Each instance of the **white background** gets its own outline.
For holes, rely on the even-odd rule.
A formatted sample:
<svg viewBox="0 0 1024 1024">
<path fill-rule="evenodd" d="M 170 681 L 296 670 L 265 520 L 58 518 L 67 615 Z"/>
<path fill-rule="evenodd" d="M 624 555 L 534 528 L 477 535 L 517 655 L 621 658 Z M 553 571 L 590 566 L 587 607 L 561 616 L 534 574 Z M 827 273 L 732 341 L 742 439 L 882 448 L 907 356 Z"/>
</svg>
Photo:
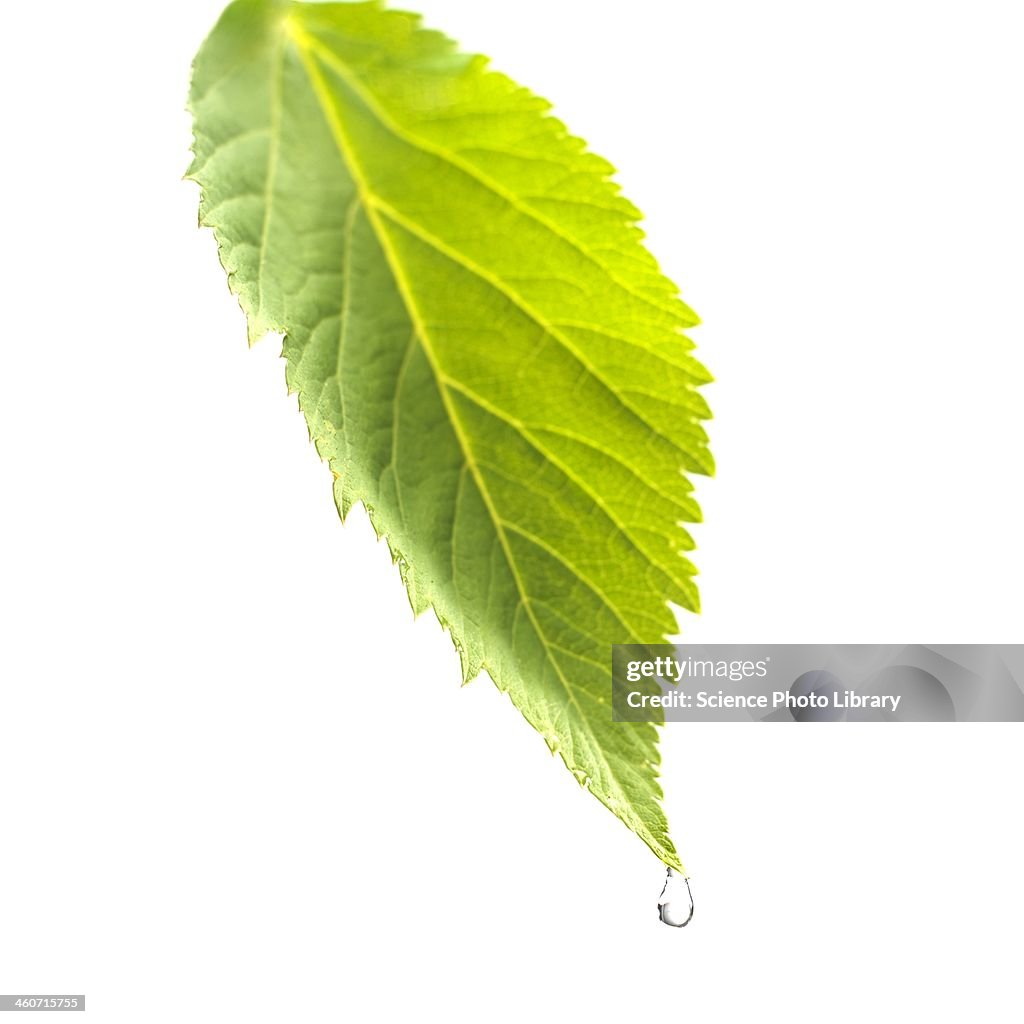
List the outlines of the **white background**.
<svg viewBox="0 0 1024 1024">
<path fill-rule="evenodd" d="M 693 875 L 698 915 L 679 933 L 656 921 L 662 870 L 642 845 L 583 791 L 485 678 L 460 690 L 455 653 L 431 617 L 413 623 L 397 574 L 360 513 L 342 529 L 271 339 L 248 353 L 242 315 L 227 291 L 210 234 L 196 230 L 196 187 L 182 182 L 191 131 L 184 107 L 190 57 L 219 12 L 218 0 L 149 4 L 100 1 L 11 4 L 4 14 L 3 395 L 0 405 L 0 992 L 85 992 L 96 1024 L 144 1021 L 605 1020 L 1018 1020 L 1024 890 L 1020 726 L 667 727 L 663 775 L 674 833 Z M 616 163 L 627 192 L 649 215 L 650 245 L 706 323 L 694 334 L 718 382 L 709 390 L 719 477 L 699 486 L 707 520 L 698 532 L 705 612 L 680 623 L 689 640 L 751 642 L 1010 642 L 1023 640 L 1020 460 L 1024 255 L 1021 16 L 1018 3 L 650 2 L 421 0 L 430 20 L 555 102 L 570 126 Z"/>
</svg>

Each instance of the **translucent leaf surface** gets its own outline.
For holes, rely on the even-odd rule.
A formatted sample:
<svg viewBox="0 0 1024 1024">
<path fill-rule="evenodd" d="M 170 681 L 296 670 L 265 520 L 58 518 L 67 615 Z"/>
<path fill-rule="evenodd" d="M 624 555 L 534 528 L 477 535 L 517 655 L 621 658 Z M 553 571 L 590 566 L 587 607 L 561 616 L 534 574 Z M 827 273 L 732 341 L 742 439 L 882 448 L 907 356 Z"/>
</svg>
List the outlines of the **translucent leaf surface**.
<svg viewBox="0 0 1024 1024">
<path fill-rule="evenodd" d="M 643 246 L 636 211 L 609 179 L 611 168 L 549 115 L 547 104 L 406 14 L 369 4 L 309 4 L 240 0 L 229 7 L 195 59 L 191 100 L 196 137 L 191 175 L 202 186 L 201 222 L 214 230 L 228 278 L 248 318 L 250 341 L 269 331 L 283 332 L 287 374 L 318 450 L 333 472 L 341 516 L 360 501 L 392 550 L 416 612 L 432 608 L 455 640 L 467 681 L 484 668 L 575 775 L 667 864 L 681 869 L 659 802 L 655 725 L 611 721 L 610 644 L 659 642 L 677 628 L 669 602 L 697 610 L 694 569 L 681 552 L 693 546 L 682 524 L 700 517 L 684 472 L 711 471 L 702 420 L 709 413 L 696 388 L 709 379 L 682 331 L 697 321 Z"/>
</svg>

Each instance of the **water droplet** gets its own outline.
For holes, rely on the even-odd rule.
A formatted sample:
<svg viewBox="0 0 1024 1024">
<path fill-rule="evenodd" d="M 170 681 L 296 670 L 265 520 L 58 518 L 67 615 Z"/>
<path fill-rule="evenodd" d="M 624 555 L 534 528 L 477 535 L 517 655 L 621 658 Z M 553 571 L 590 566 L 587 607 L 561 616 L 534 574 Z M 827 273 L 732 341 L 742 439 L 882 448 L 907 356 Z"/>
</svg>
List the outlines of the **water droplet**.
<svg viewBox="0 0 1024 1024">
<path fill-rule="evenodd" d="M 686 926 L 692 918 L 694 911 L 693 901 L 688 879 L 668 867 L 666 881 L 658 901 L 658 908 L 661 921 L 670 926 L 678 928 Z"/>
</svg>

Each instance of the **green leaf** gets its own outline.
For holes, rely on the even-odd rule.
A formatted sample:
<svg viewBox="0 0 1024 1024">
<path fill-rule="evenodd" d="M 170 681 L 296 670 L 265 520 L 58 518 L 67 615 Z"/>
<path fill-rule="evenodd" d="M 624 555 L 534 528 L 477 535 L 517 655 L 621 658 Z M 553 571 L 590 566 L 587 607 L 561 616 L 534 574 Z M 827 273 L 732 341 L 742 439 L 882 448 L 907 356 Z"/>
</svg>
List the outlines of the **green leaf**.
<svg viewBox="0 0 1024 1024">
<path fill-rule="evenodd" d="M 701 420 L 710 414 L 696 387 L 710 379 L 681 330 L 698 322 L 643 246 L 637 211 L 609 179 L 612 168 L 548 114 L 549 105 L 406 14 L 374 4 L 317 4 L 240 0 L 229 7 L 196 57 L 190 103 L 195 131 L 193 178 L 202 186 L 201 222 L 215 231 L 222 261 L 248 319 L 250 342 L 269 331 L 283 332 L 288 386 L 297 396 L 318 451 L 333 471 L 340 515 L 360 501 L 393 553 L 416 613 L 432 608 L 457 645 L 466 682 L 484 668 L 575 775 L 667 864 L 682 869 L 658 800 L 656 726 L 611 721 L 610 644 L 660 642 L 677 628 L 668 601 L 696 611 L 695 569 L 680 553 L 693 545 L 681 522 L 700 518 L 685 472 L 712 471 Z"/>
</svg>

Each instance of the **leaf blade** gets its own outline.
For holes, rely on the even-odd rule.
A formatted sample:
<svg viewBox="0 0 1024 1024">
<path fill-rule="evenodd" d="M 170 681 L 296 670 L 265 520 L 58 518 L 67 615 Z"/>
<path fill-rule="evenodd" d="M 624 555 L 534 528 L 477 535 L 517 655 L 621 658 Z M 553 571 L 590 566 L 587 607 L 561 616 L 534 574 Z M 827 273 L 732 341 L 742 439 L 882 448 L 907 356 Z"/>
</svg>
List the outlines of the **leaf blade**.
<svg viewBox="0 0 1024 1024">
<path fill-rule="evenodd" d="M 680 553 L 694 546 L 682 523 L 700 518 L 685 471 L 711 472 L 699 385 L 709 379 L 681 330 L 698 322 L 642 245 L 636 210 L 609 180 L 610 165 L 590 153 L 547 113 L 547 105 L 406 15 L 371 4 L 314 4 L 236 0 L 196 57 L 191 104 L 197 125 L 193 176 L 202 189 L 201 221 L 213 228 L 229 280 L 247 315 L 251 341 L 270 329 L 284 332 L 288 376 L 319 452 L 332 468 L 340 514 L 361 500 L 398 563 L 415 612 L 432 607 L 457 644 L 467 681 L 484 668 L 574 773 L 668 865 L 681 869 L 660 805 L 654 725 L 611 723 L 609 644 L 659 641 L 676 626 L 667 601 L 697 610 L 694 568 Z"/>
</svg>

